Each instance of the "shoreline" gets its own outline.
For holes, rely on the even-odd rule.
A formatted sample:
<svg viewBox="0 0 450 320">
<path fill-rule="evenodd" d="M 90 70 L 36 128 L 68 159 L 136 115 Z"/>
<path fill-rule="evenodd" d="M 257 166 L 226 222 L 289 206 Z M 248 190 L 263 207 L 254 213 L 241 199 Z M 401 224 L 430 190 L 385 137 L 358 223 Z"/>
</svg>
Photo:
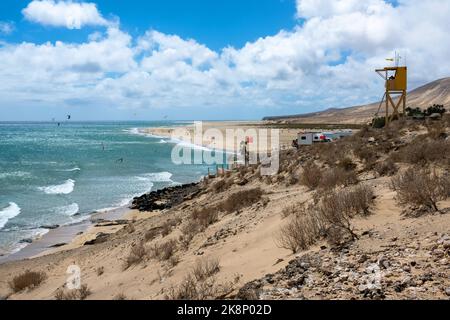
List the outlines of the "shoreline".
<svg viewBox="0 0 450 320">
<path fill-rule="evenodd" d="M 56 252 L 59 249 L 66 249 L 66 247 L 71 245 L 74 240 L 79 236 L 86 236 L 91 235 L 90 231 L 94 227 L 98 220 L 112 221 L 120 219 L 125 219 L 132 211 L 129 207 L 131 202 L 127 205 L 102 212 L 93 212 L 83 220 L 72 224 L 64 225 L 58 227 L 50 230 L 29 244 L 18 251 L 0 257 L 0 265 L 4 263 L 31 259 Z"/>
</svg>

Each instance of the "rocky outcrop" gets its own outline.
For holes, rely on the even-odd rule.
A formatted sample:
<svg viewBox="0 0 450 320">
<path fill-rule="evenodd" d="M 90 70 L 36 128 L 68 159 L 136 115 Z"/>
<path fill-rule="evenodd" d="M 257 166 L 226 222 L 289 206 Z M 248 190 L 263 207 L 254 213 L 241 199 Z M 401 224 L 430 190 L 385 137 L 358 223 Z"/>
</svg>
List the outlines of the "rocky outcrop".
<svg viewBox="0 0 450 320">
<path fill-rule="evenodd" d="M 169 187 L 142 195 L 142 196 L 134 198 L 132 204 L 131 208 L 136 209 L 140 211 L 151 211 L 169 209 L 173 207 L 182 203 L 183 201 L 192 199 L 201 192 L 200 184 L 195 183 L 177 186 Z"/>
</svg>

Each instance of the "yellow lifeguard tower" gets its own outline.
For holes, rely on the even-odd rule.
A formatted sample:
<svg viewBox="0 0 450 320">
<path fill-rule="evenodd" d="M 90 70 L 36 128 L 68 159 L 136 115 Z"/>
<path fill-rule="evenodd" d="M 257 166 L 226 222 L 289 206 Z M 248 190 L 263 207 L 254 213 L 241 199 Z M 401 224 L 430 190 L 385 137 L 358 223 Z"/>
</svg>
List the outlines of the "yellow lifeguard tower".
<svg viewBox="0 0 450 320">
<path fill-rule="evenodd" d="M 384 103 L 385 105 L 386 123 L 386 127 L 394 119 L 400 117 L 399 108 L 401 105 L 403 110 L 402 114 L 405 115 L 407 92 L 407 66 L 397 67 L 386 67 L 382 69 L 377 69 L 376 71 L 385 81 L 385 92 L 377 113 L 377 115 Z M 395 98 L 399 98 L 396 104 L 394 101 Z M 392 113 L 389 112 L 392 107 Z M 397 56 L 396 58 L 397 64 L 398 64 Z"/>
</svg>

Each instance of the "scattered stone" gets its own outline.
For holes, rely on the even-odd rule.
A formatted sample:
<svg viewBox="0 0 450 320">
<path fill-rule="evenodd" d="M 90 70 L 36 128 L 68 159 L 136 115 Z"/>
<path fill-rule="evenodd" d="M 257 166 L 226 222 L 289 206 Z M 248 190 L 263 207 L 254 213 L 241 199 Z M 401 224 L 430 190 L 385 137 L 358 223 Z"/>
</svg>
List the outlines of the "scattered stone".
<svg viewBox="0 0 450 320">
<path fill-rule="evenodd" d="M 446 295 L 449 296 L 450 296 L 450 287 L 447 287 L 445 290 Z"/>
</svg>

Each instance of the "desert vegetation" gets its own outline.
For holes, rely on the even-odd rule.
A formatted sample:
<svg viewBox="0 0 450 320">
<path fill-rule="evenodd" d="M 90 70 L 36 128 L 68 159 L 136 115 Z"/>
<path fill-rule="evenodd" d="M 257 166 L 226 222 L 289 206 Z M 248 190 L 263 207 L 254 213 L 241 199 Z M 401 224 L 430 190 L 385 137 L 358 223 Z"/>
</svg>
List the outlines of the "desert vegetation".
<svg viewBox="0 0 450 320">
<path fill-rule="evenodd" d="M 438 202 L 447 198 L 450 197 L 450 176 L 447 174 L 438 174 L 435 170 L 430 172 L 430 170 L 416 167 L 412 167 L 392 178 L 392 189 L 397 192 L 397 198 L 400 204 L 411 206 L 413 206 L 413 212 L 434 212 L 439 211 Z"/>
<path fill-rule="evenodd" d="M 19 275 L 14 277 L 9 283 L 9 285 L 11 289 L 14 293 L 17 293 L 22 291 L 26 289 L 33 289 L 39 286 L 47 277 L 45 273 L 43 272 L 37 272 L 28 270 L 23 273 Z"/>
<path fill-rule="evenodd" d="M 68 289 L 60 288 L 56 291 L 55 295 L 55 299 L 58 300 L 84 300 L 93 293 L 91 291 L 89 288 L 86 284 L 82 284 L 79 289 Z"/>
</svg>

